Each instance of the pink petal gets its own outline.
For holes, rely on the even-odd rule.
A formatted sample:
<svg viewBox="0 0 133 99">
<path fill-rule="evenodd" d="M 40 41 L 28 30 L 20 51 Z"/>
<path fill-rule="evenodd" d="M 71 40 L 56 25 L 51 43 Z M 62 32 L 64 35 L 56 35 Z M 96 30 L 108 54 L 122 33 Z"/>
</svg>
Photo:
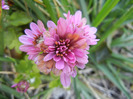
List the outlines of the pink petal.
<svg viewBox="0 0 133 99">
<path fill-rule="evenodd" d="M 84 69 L 85 68 L 85 64 L 77 63 L 76 66 L 81 69 Z"/>
<path fill-rule="evenodd" d="M 36 35 L 41 33 L 39 29 L 39 28 L 35 23 L 31 22 L 30 25 L 31 30 L 36 34 Z"/>
<path fill-rule="evenodd" d="M 31 38 L 30 38 L 25 35 L 23 35 L 19 37 L 19 41 L 24 44 L 27 45 L 33 45 L 33 43 L 31 43 L 35 40 Z"/>
<path fill-rule="evenodd" d="M 71 82 L 70 76 L 62 72 L 60 78 L 61 82 L 64 87 L 69 87 Z"/>
<path fill-rule="evenodd" d="M 33 32 L 31 30 L 27 29 L 25 29 L 24 32 L 25 32 L 27 36 L 32 37 L 32 38 L 36 36 L 37 35 L 33 34 Z"/>
<path fill-rule="evenodd" d="M 72 77 L 76 77 L 77 73 L 76 69 L 74 67 L 73 70 L 71 74 Z"/>
<path fill-rule="evenodd" d="M 19 88 L 15 89 L 19 92 L 21 92 L 21 90 Z"/>
<path fill-rule="evenodd" d="M 44 61 L 48 61 L 52 59 L 55 54 L 54 53 L 50 53 L 48 54 L 44 57 Z"/>
<path fill-rule="evenodd" d="M 38 19 L 37 24 L 39 28 L 42 33 L 46 30 L 43 23 L 41 23 L 43 22 L 39 20 Z"/>
<path fill-rule="evenodd" d="M 47 27 L 50 28 L 56 28 L 57 27 L 53 21 L 48 21 L 47 23 Z"/>
<path fill-rule="evenodd" d="M 83 26 L 87 23 L 87 19 L 86 18 L 82 18 L 81 22 Z"/>
<path fill-rule="evenodd" d="M 10 87 L 16 87 L 17 85 L 18 84 L 14 84 Z"/>
<path fill-rule="evenodd" d="M 78 24 L 79 26 L 79 22 L 81 21 L 82 14 L 81 11 L 76 11 L 75 16 L 75 25 Z"/>
<path fill-rule="evenodd" d="M 9 6 L 8 5 L 4 5 L 3 7 L 2 5 L 2 9 L 9 10 Z"/>
<path fill-rule="evenodd" d="M 57 23 L 57 32 L 60 36 L 64 36 L 64 35 L 66 32 L 67 27 L 67 23 L 65 19 L 61 18 L 60 18 Z"/>
<path fill-rule="evenodd" d="M 86 56 L 82 56 L 84 57 L 76 57 L 77 62 L 84 64 L 87 64 L 88 62 L 88 57 Z"/>
<path fill-rule="evenodd" d="M 67 74 L 69 74 L 71 70 L 69 66 L 68 67 L 67 63 L 63 69 L 63 72 Z"/>
<path fill-rule="evenodd" d="M 69 59 L 74 59 L 75 56 L 73 52 L 69 52 L 67 56 Z"/>
<path fill-rule="evenodd" d="M 56 62 L 61 60 L 61 57 L 55 55 L 53 58 L 55 62 L 56 60 Z"/>
<path fill-rule="evenodd" d="M 89 30 L 89 33 L 94 34 L 97 32 L 97 28 L 93 27 L 92 26 Z"/>
<path fill-rule="evenodd" d="M 76 42 L 76 44 L 79 44 L 77 45 L 82 46 L 85 42 L 86 44 L 86 39 L 82 39 Z"/>
<path fill-rule="evenodd" d="M 34 60 L 37 56 L 39 54 L 35 54 L 33 55 L 29 55 L 28 58 L 30 60 Z"/>
<path fill-rule="evenodd" d="M 65 68 L 64 67 L 64 60 L 62 58 L 60 61 L 56 62 L 55 67 L 60 70 L 61 69 Z"/>
<path fill-rule="evenodd" d="M 85 54 L 83 49 L 74 49 L 73 51 L 75 55 L 79 57 L 83 57 Z"/>
<path fill-rule="evenodd" d="M 45 38 L 44 42 L 46 46 L 47 45 L 54 45 L 55 41 L 54 38 Z"/>
<path fill-rule="evenodd" d="M 63 60 L 66 62 L 68 62 L 68 57 L 67 59 L 64 55 L 63 58 Z"/>
</svg>

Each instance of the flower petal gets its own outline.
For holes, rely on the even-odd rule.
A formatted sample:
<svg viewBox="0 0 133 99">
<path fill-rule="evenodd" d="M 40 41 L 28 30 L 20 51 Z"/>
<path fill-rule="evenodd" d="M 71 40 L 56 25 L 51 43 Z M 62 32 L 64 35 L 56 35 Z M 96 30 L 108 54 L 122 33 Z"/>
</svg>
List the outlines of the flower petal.
<svg viewBox="0 0 133 99">
<path fill-rule="evenodd" d="M 27 29 L 25 29 L 24 32 L 25 32 L 27 36 L 32 37 L 32 38 L 35 37 L 35 33 L 34 35 L 33 32 L 31 30 Z"/>
<path fill-rule="evenodd" d="M 94 34 L 97 32 L 97 28 L 93 27 L 92 26 L 89 30 L 89 33 Z"/>
<path fill-rule="evenodd" d="M 14 84 L 10 87 L 16 87 L 17 85 L 18 84 Z"/>
<path fill-rule="evenodd" d="M 39 20 L 38 19 L 37 24 L 39 28 L 42 33 L 46 30 L 43 23 L 41 23 L 43 22 Z"/>
<path fill-rule="evenodd" d="M 31 30 L 36 34 L 40 34 L 41 33 L 39 29 L 39 28 L 35 23 L 31 22 L 30 25 Z"/>
<path fill-rule="evenodd" d="M 67 74 L 69 74 L 71 71 L 70 67 L 66 64 L 64 68 L 63 67 L 63 72 Z"/>
<path fill-rule="evenodd" d="M 60 18 L 57 23 L 57 32 L 60 36 L 64 36 L 64 35 L 66 32 L 67 27 L 67 23 L 65 19 L 61 18 Z"/>
<path fill-rule="evenodd" d="M 56 62 L 55 67 L 60 70 L 61 69 L 65 68 L 64 67 L 64 60 L 62 58 L 60 61 Z"/>
<path fill-rule="evenodd" d="M 82 15 L 81 11 L 76 11 L 75 16 L 75 25 L 79 25 L 79 24 L 81 20 Z"/>
<path fill-rule="evenodd" d="M 88 62 L 88 58 L 86 54 L 85 56 L 81 57 L 76 57 L 77 62 L 84 64 L 87 64 Z"/>
<path fill-rule="evenodd" d="M 71 73 L 71 76 L 74 77 L 76 77 L 77 73 L 76 69 L 74 67 Z"/>
<path fill-rule="evenodd" d="M 55 55 L 53 58 L 55 62 L 56 60 L 56 62 L 61 60 L 61 57 Z"/>
<path fill-rule="evenodd" d="M 55 54 L 54 53 L 50 53 L 48 54 L 44 57 L 44 61 L 48 61 L 52 59 Z"/>
<path fill-rule="evenodd" d="M 60 78 L 61 82 L 64 87 L 69 87 L 71 82 L 70 76 L 62 72 Z"/>
<path fill-rule="evenodd" d="M 84 69 L 85 68 L 85 64 L 79 63 L 77 63 L 76 66 L 81 69 Z"/>
<path fill-rule="evenodd" d="M 47 27 L 50 28 L 56 28 L 57 27 L 53 21 L 48 21 L 47 23 Z"/>
<path fill-rule="evenodd" d="M 23 35 L 19 37 L 19 41 L 24 44 L 27 45 L 33 45 L 32 41 L 33 43 L 33 39 L 26 36 L 27 35 Z"/>
<path fill-rule="evenodd" d="M 54 38 L 45 38 L 44 42 L 46 46 L 47 45 L 54 45 L 55 41 Z"/>
</svg>

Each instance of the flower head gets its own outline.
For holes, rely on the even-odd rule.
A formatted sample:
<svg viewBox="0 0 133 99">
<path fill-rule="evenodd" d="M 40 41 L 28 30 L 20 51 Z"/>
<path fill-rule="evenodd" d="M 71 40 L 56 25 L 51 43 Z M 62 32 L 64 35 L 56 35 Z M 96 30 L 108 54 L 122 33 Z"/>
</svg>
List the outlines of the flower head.
<svg viewBox="0 0 133 99">
<path fill-rule="evenodd" d="M 36 46 L 36 43 L 34 46 L 33 41 L 32 39 L 30 43 L 29 36 L 27 40 L 25 40 L 26 37 L 24 36 L 25 37 L 20 37 L 20 41 L 26 46 L 29 45 L 29 43 L 36 48 L 38 48 L 42 53 L 43 54 L 39 54 L 37 53 L 35 58 L 34 59 L 34 60 L 41 72 L 43 72 L 47 74 L 52 71 L 54 74 L 59 75 L 60 75 L 60 79 L 63 86 L 66 87 L 70 86 L 71 81 L 71 77 L 75 77 L 77 73 L 75 67 L 81 68 L 81 69 L 85 68 L 85 64 L 89 63 L 88 62 L 88 58 L 87 54 L 89 54 L 87 50 L 89 50 L 90 46 L 90 45 L 94 45 L 97 44 L 98 39 L 96 39 L 96 35 L 95 34 L 97 30 L 95 27 L 92 27 L 88 25 L 86 25 L 86 19 L 84 18 L 82 18 L 82 14 L 81 11 L 77 11 L 74 15 L 70 15 L 70 12 L 67 13 L 69 14 L 65 14 L 63 15 L 67 18 L 59 18 L 57 25 L 53 22 L 52 21 L 48 21 L 47 24 L 48 30 L 45 30 L 42 34 L 43 38 L 42 42 L 38 42 Z M 31 51 L 32 50 L 22 50 L 21 46 L 20 48 L 21 50 L 27 52 L 27 54 L 32 53 L 33 54 L 36 53 Z M 32 35 L 32 32 L 28 32 L 31 33 Z M 23 38 L 23 40 L 21 39 L 22 38 Z"/>
<path fill-rule="evenodd" d="M 29 87 L 29 83 L 26 81 L 20 81 L 20 82 L 11 86 L 12 87 L 17 87 L 16 91 L 17 90 L 19 92 L 26 92 L 27 91 Z"/>
<path fill-rule="evenodd" d="M 43 24 L 39 19 L 37 22 L 37 24 L 36 24 L 32 22 L 30 25 L 31 30 L 29 29 L 25 29 L 25 34 L 27 35 L 23 35 L 19 37 L 19 41 L 25 45 L 21 45 L 20 48 L 21 51 L 27 52 L 28 56 L 29 54 L 29 59 L 30 59 L 32 60 L 36 58 L 34 57 L 38 57 L 37 56 L 41 51 L 42 49 L 43 51 L 44 46 L 43 48 L 40 46 L 43 46 L 42 42 L 44 41 L 44 35 L 43 37 L 45 30 L 45 28 Z"/>
<path fill-rule="evenodd" d="M 3 0 L 2 1 L 2 9 L 7 10 L 9 10 L 9 6 L 7 5 L 5 5 L 5 1 Z"/>
</svg>

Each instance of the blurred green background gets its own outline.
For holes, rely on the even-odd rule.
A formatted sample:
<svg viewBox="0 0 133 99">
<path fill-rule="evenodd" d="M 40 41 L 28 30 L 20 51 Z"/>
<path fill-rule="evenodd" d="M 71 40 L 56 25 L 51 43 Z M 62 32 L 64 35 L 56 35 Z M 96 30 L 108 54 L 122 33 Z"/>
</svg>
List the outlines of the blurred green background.
<svg viewBox="0 0 133 99">
<path fill-rule="evenodd" d="M 2 15 L 0 27 L 0 99 L 25 99 L 29 98 L 34 99 L 54 99 L 50 98 L 55 87 L 62 88 L 59 77 L 54 76 L 53 74 L 45 75 L 41 73 L 37 68 L 33 61 L 28 60 L 27 55 L 19 50 L 19 47 L 21 44 L 18 39 L 20 35 L 24 34 L 24 29 L 29 28 L 29 23 L 33 21 L 37 22 L 38 19 L 42 20 L 46 28 L 46 24 L 48 20 L 52 20 L 56 23 L 59 17 L 64 17 L 62 13 L 66 13 L 69 11 L 73 14 L 78 10 L 82 10 L 82 14 L 87 20 L 87 24 L 98 28 L 97 36 L 100 40 L 97 45 L 91 47 L 89 51 L 89 62 L 84 70 L 78 70 L 78 74 L 75 79 L 75 83 L 72 83 L 70 88 L 64 90 L 69 91 L 75 93 L 71 95 L 70 94 L 70 98 L 74 97 L 76 99 L 133 99 L 133 0 L 5 0 L 8 5 L 10 6 L 10 10 L 2 10 Z M 16 90 L 10 87 L 14 82 L 17 83 L 22 80 L 26 80 L 30 83 L 30 87 L 27 93 L 23 94 L 16 92 Z M 66 97 L 58 99 L 66 99 Z"/>
</svg>

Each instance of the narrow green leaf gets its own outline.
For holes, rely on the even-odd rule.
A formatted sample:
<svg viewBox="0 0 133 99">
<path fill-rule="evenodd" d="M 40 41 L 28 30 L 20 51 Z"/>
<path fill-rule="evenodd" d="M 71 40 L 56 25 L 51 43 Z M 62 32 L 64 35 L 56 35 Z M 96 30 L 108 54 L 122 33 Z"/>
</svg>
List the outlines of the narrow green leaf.
<svg viewBox="0 0 133 99">
<path fill-rule="evenodd" d="M 79 0 L 80 4 L 81 4 L 81 8 L 83 12 L 83 14 L 87 20 L 87 23 L 90 24 L 89 14 L 88 16 L 87 11 L 87 9 L 85 0 Z"/>
<path fill-rule="evenodd" d="M 111 56 L 115 58 L 119 59 L 123 61 L 128 62 L 132 64 L 133 64 L 133 58 L 129 58 L 124 56 L 120 54 L 112 53 Z"/>
<path fill-rule="evenodd" d="M 115 59 L 116 58 L 109 58 L 108 61 L 109 61 L 115 65 L 125 70 L 133 73 L 133 68 L 127 65 L 120 61 Z"/>
<path fill-rule="evenodd" d="M 0 57 L 0 61 L 11 62 L 16 62 L 15 59 L 8 57 Z"/>
<path fill-rule="evenodd" d="M 93 22 L 92 25 L 93 26 L 97 27 L 104 19 L 114 7 L 120 0 L 107 0 L 103 7 Z"/>
<path fill-rule="evenodd" d="M 47 20 L 46 19 L 43 13 L 35 6 L 35 2 L 32 0 L 25 0 L 25 1 L 30 8 L 34 11 L 38 18 L 42 20 L 45 24 Z"/>
<path fill-rule="evenodd" d="M 53 21 L 56 23 L 57 21 L 57 17 L 55 12 L 56 12 L 51 3 L 50 0 L 43 0 L 43 2 L 46 6 L 46 8 L 48 12 L 49 13 L 52 20 Z"/>
<path fill-rule="evenodd" d="M 133 6 L 127 10 L 123 16 L 116 21 L 112 27 L 108 30 L 106 31 L 108 32 L 104 33 L 97 45 L 96 45 L 92 47 L 91 47 L 89 51 L 92 52 L 93 52 L 98 49 L 98 47 L 102 46 L 101 45 L 105 40 L 108 36 L 121 26 L 122 23 L 132 14 L 133 10 Z"/>
<path fill-rule="evenodd" d="M 118 75 L 118 74 L 109 61 L 108 60 L 107 64 L 109 68 L 113 73 L 116 79 L 117 83 L 119 83 L 119 86 L 117 85 L 126 96 L 127 97 L 129 98 L 127 99 L 131 99 L 131 97 L 129 93 L 128 93 L 126 88 L 122 81 Z"/>
<path fill-rule="evenodd" d="M 70 11 L 73 15 L 74 12 L 71 5 L 68 3 L 68 0 L 61 0 L 62 4 L 64 7 L 66 12 L 68 12 L 70 9 Z"/>
<path fill-rule="evenodd" d="M 118 82 L 118 78 L 117 80 L 116 78 L 112 73 L 107 67 L 108 66 L 106 66 L 102 64 L 98 64 L 92 57 L 92 56 L 89 55 L 91 60 L 92 60 L 96 67 L 104 73 L 110 81 L 112 81 L 124 94 L 129 98 L 127 99 L 131 99 L 130 96 L 126 90 L 122 90 L 124 89 L 123 86 L 124 85 L 120 85 L 122 84 Z"/>
<path fill-rule="evenodd" d="M 3 84 L 0 84 L 0 90 L 6 92 L 10 94 L 12 94 L 16 97 L 20 99 L 23 98 L 25 97 L 23 96 L 15 90 L 10 87 L 7 86 Z M 20 97 L 21 97 L 22 98 L 20 98 Z"/>
</svg>

